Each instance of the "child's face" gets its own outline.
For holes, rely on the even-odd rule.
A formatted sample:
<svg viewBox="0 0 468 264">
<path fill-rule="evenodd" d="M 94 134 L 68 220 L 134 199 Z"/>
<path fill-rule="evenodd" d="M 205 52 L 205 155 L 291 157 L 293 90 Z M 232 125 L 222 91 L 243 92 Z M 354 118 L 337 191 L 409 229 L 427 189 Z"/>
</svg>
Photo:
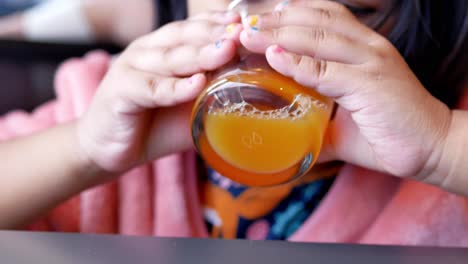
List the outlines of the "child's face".
<svg viewBox="0 0 468 264">
<path fill-rule="evenodd" d="M 390 9 L 392 4 L 395 1 L 381 0 L 333 0 L 346 6 L 363 22 L 370 25 L 380 17 L 384 16 L 386 12 Z M 225 10 L 231 1 L 229 0 L 191 0 L 190 7 L 191 12 L 197 13 L 208 10 Z M 249 11 L 251 14 L 255 14 L 272 11 L 277 4 L 284 1 L 279 0 L 245 0 L 249 5 Z M 391 26 L 390 21 L 386 22 L 381 29 L 381 33 L 386 33 Z M 313 1 L 315 0 L 308 0 Z"/>
</svg>

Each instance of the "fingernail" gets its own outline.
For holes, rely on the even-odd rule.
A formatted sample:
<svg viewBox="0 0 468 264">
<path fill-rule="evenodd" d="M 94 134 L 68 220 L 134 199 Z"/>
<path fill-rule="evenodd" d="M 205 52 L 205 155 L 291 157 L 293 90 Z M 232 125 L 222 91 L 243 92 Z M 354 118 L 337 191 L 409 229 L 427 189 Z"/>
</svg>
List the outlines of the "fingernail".
<svg viewBox="0 0 468 264">
<path fill-rule="evenodd" d="M 225 40 L 226 39 L 222 39 L 215 42 L 215 48 L 219 49 L 220 48 L 221 48 L 223 43 Z"/>
<path fill-rule="evenodd" d="M 259 16 L 257 15 L 253 15 L 248 18 L 248 24 L 252 29 L 255 28 L 256 28 L 257 31 L 258 29 L 257 25 L 259 21 Z"/>
<path fill-rule="evenodd" d="M 254 27 L 247 25 L 249 26 L 244 26 L 244 28 L 248 35 L 252 35 L 257 33 L 259 30 L 259 28 L 255 26 L 252 26 Z"/>
<path fill-rule="evenodd" d="M 258 30 L 258 27 L 251 27 L 250 30 L 251 28 L 252 32 L 255 32 L 253 33 L 258 32 L 259 28 Z"/>
<path fill-rule="evenodd" d="M 279 46 L 277 45 L 273 48 L 273 52 L 277 53 L 280 54 L 278 53 L 283 53 L 285 50 Z"/>
<path fill-rule="evenodd" d="M 247 28 L 247 32 L 250 34 L 254 34 L 259 31 L 258 23 L 259 21 L 259 17 L 258 15 L 254 15 L 247 18 L 245 24 L 244 22 L 244 27 Z"/>
<path fill-rule="evenodd" d="M 230 24 L 226 27 L 225 31 L 229 34 L 233 33 L 237 25 L 236 23 L 232 23 Z"/>
<path fill-rule="evenodd" d="M 284 9 L 289 3 L 289 1 L 284 1 L 280 3 L 275 7 L 274 11 L 280 11 Z"/>
</svg>

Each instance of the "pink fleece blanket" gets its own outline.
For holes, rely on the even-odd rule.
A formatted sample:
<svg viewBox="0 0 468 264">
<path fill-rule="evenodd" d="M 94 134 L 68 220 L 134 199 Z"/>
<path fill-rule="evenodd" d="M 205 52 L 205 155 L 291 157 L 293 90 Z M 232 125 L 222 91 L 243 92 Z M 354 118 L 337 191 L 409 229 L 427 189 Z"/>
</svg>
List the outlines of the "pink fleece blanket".
<svg viewBox="0 0 468 264">
<path fill-rule="evenodd" d="M 383 244 L 453 246 L 468 246 L 468 203 L 466 199 L 424 184 L 401 180 L 350 165 L 345 165 L 333 186 L 318 208 L 292 237 L 290 241 L 339 242 Z M 65 202 L 27 228 L 30 230 L 97 233 L 115 233 L 129 235 L 148 235 L 182 237 L 207 237 L 207 232 L 203 224 L 201 207 L 198 196 L 195 156 L 194 151 L 169 156 L 130 171 L 114 182 L 87 190 Z M 94 52 L 81 59 L 73 59 L 64 63 L 57 72 L 55 83 L 57 99 L 40 107 L 32 113 L 18 111 L 10 113 L 0 119 L 0 140 L 6 140 L 19 136 L 29 134 L 78 117 L 85 111 L 101 79 L 108 68 L 110 57 L 103 52 Z M 462 107 L 468 108 L 468 100 L 464 99 Z"/>
</svg>

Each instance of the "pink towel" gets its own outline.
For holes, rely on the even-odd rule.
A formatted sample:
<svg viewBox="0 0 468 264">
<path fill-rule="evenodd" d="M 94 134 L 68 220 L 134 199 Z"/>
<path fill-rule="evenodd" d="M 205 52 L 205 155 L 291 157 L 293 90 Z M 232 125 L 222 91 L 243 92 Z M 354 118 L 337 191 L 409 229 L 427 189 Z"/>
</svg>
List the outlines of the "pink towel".
<svg viewBox="0 0 468 264">
<path fill-rule="evenodd" d="M 350 165 L 346 165 L 322 203 L 297 232 L 291 237 L 291 241 L 339 242 L 383 244 L 450 246 L 468 246 L 468 203 L 466 199 L 420 183 L 405 181 Z M 63 203 L 49 213 L 48 216 L 30 225 L 28 230 L 104 233 L 113 233 L 131 235 L 186 237 L 207 237 L 207 231 L 204 226 L 198 192 L 195 156 L 193 150 L 186 153 L 174 154 L 151 163 L 134 169 L 113 182 L 87 190 Z M 57 72 L 55 86 L 57 97 L 54 101 L 47 103 L 30 114 L 19 111 L 10 113 L 0 119 L 0 140 L 7 140 L 18 136 L 28 134 L 79 117 L 87 107 L 100 81 L 103 77 L 109 65 L 110 57 L 102 52 L 93 52 L 80 59 L 73 59 L 64 63 Z M 468 95 L 460 106 L 468 109 Z"/>
</svg>

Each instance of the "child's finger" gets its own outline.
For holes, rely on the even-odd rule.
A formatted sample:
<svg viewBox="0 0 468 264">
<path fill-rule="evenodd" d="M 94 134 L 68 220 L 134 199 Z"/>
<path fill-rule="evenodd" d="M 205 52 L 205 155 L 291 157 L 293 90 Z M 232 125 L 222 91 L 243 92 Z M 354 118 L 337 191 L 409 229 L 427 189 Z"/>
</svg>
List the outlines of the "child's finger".
<svg viewBox="0 0 468 264">
<path fill-rule="evenodd" d="M 265 30 L 289 26 L 320 27 L 331 31 L 335 31 L 353 39 L 361 41 L 366 41 L 366 37 L 371 33 L 371 30 L 364 26 L 353 16 L 345 16 L 332 10 L 316 8 L 312 8 L 299 6 L 295 6 L 279 11 L 256 15 L 249 16 L 244 23 L 244 27 L 248 27 L 260 30 Z"/>
<path fill-rule="evenodd" d="M 190 115 L 193 105 L 190 103 L 183 104 L 172 107 L 158 109 L 157 113 L 153 117 L 151 127 L 149 130 L 148 137 L 145 143 L 145 160 L 149 161 L 172 154 L 187 151 L 194 145 L 191 137 L 190 120 Z"/>
<path fill-rule="evenodd" d="M 301 8 L 313 8 L 326 10 L 330 10 L 337 13 L 344 15 L 348 15 L 352 13 L 342 4 L 338 2 L 326 0 L 316 0 L 312 1 L 308 0 L 286 0 L 277 4 L 275 8 L 275 11 L 279 11 L 284 10 L 288 8 L 300 7 Z"/>
<path fill-rule="evenodd" d="M 268 47 L 266 54 L 268 62 L 275 70 L 284 75 L 292 78 L 297 82 L 305 86 L 313 88 L 323 95 L 334 98 L 344 107 L 349 110 L 354 110 L 352 105 L 347 105 L 346 102 L 339 102 L 342 97 L 353 92 L 354 88 L 359 81 L 353 82 L 360 73 L 355 69 L 353 65 L 349 65 L 323 60 L 318 60 L 308 56 L 303 56 L 287 51 L 276 45 Z"/>
<path fill-rule="evenodd" d="M 374 160 L 373 152 L 370 145 L 360 132 L 359 128 L 354 121 L 350 112 L 340 107 L 338 107 L 335 118 L 329 123 L 320 154 L 317 162 L 321 162 L 321 163 L 334 160 L 347 160 L 355 164 L 365 164 L 371 168 Z M 346 134 L 341 132 L 346 131 Z M 356 153 L 360 153 L 357 156 Z"/>
<path fill-rule="evenodd" d="M 206 77 L 202 74 L 196 74 L 189 78 L 165 78 L 156 85 L 149 87 L 152 95 L 153 101 L 156 107 L 165 107 L 172 106 L 187 102 L 195 99 L 196 97 L 203 88 L 206 81 Z"/>
<path fill-rule="evenodd" d="M 206 77 L 202 74 L 196 74 L 188 78 L 183 78 L 165 77 L 139 72 L 135 72 L 135 78 L 132 78 L 133 87 L 127 87 L 121 86 L 122 88 L 119 93 L 122 101 L 125 102 L 118 111 L 119 112 L 129 114 L 139 112 L 145 109 L 174 106 L 186 102 L 188 102 L 195 99 L 196 97 L 204 87 L 206 82 Z"/>
<path fill-rule="evenodd" d="M 231 40 L 221 40 L 202 46 L 185 45 L 167 48 L 141 48 L 128 53 L 126 57 L 129 64 L 134 68 L 141 71 L 150 72 L 167 76 L 188 76 L 195 73 L 213 70 L 227 63 L 234 57 L 236 50 L 236 44 Z"/>
<path fill-rule="evenodd" d="M 353 64 L 360 64 L 368 60 L 372 54 L 373 50 L 367 45 L 356 41 L 348 37 L 333 31 L 328 30 L 322 27 L 312 27 L 289 26 L 267 30 L 262 30 L 246 29 L 241 34 L 241 43 L 252 52 L 263 53 L 270 45 L 277 44 L 293 52 L 314 57 L 316 59 Z"/>
<path fill-rule="evenodd" d="M 204 12 L 190 17 L 188 20 L 204 20 L 222 24 L 238 23 L 242 20 L 239 14 L 235 12 L 231 11 L 210 11 L 208 12 Z"/>
<path fill-rule="evenodd" d="M 215 39 L 225 38 L 230 39 L 237 39 L 242 28 L 241 24 L 223 24 L 207 21 L 198 20 L 196 21 L 183 21 L 172 23 L 148 35 L 146 35 L 140 38 L 132 44 L 132 46 L 149 48 L 154 47 L 167 47 L 190 43 L 196 45 L 201 45 L 212 41 Z"/>
</svg>

